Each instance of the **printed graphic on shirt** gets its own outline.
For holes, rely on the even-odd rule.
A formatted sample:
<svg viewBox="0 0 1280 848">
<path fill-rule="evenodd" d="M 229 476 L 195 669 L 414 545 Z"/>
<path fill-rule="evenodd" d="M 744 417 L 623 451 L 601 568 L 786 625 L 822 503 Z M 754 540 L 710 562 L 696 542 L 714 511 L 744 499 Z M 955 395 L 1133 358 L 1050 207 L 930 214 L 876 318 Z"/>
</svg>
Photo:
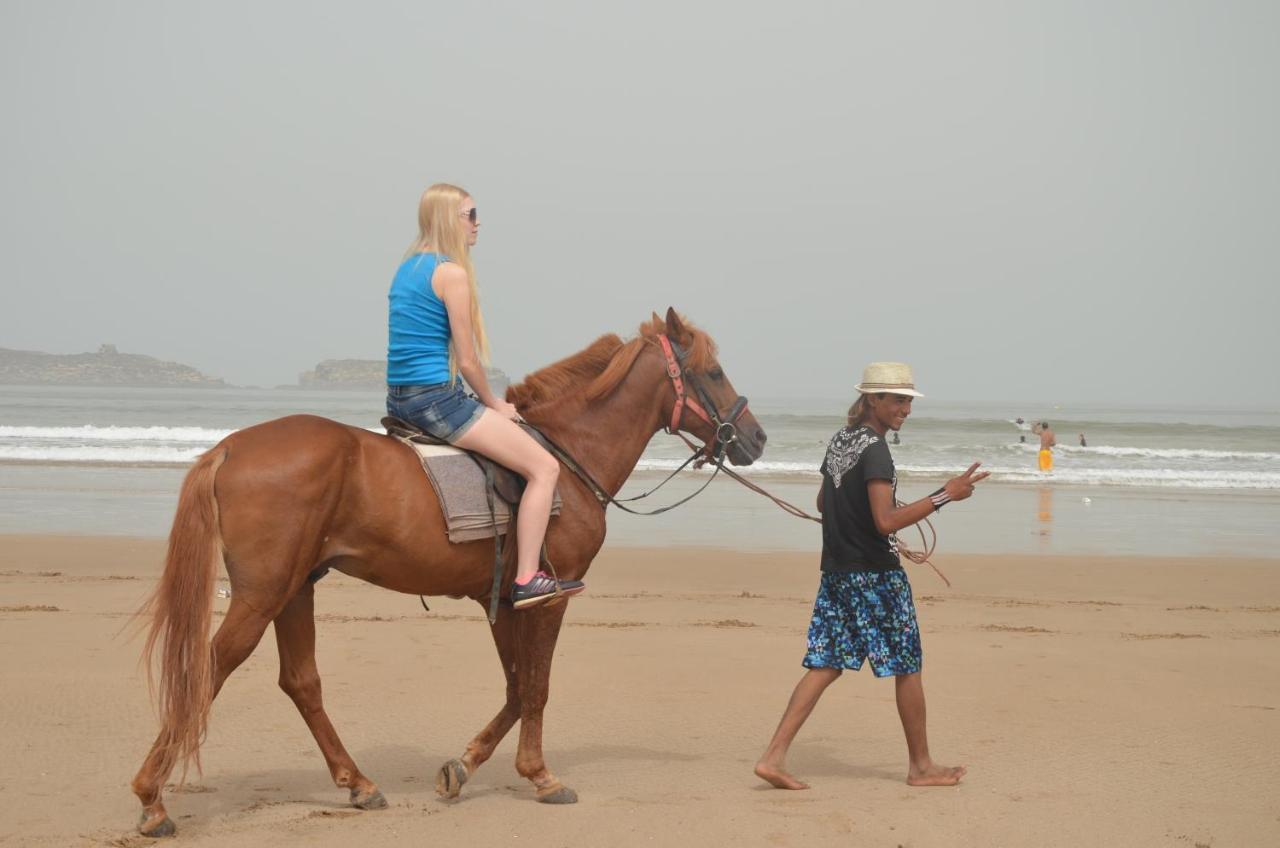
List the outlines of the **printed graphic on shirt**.
<svg viewBox="0 0 1280 848">
<path fill-rule="evenodd" d="M 891 484 L 892 497 L 896 501 L 897 476 L 889 446 L 882 435 L 865 426 L 842 428 L 833 435 L 819 467 L 823 477 L 823 538 L 822 571 L 827 572 L 852 572 L 896 570 L 901 567 L 896 536 L 879 532 L 871 507 L 869 481 L 884 480 Z"/>
<path fill-rule="evenodd" d="M 840 487 L 846 473 L 855 466 L 866 449 L 880 441 L 879 437 L 867 428 L 850 429 L 846 427 L 838 431 L 833 437 L 828 448 L 826 460 L 826 469 L 836 488 Z"/>
</svg>

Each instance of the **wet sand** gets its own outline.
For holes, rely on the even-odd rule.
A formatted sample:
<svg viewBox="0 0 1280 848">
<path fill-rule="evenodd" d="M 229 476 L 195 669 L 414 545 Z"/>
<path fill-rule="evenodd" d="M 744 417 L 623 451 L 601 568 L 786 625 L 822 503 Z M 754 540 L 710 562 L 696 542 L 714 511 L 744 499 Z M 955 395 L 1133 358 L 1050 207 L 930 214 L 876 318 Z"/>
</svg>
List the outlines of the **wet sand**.
<svg viewBox="0 0 1280 848">
<path fill-rule="evenodd" d="M 1280 843 L 1280 759 L 1280 560 L 1253 559 L 1068 557 L 1043 555 L 938 556 L 954 586 L 949 590 L 926 568 L 910 566 L 924 638 L 930 738 L 935 759 L 970 769 L 958 788 L 914 789 L 905 785 L 905 750 L 889 681 L 849 674 L 830 689 L 793 746 L 789 767 L 814 788 L 800 793 L 770 789 L 751 772 L 797 679 L 817 571 L 815 554 L 606 548 L 589 575 L 589 591 L 572 603 L 557 649 L 545 741 L 548 765 L 582 800 L 572 807 L 542 806 L 514 769 L 514 731 L 453 803 L 436 799 L 433 774 L 498 711 L 503 680 L 477 604 L 436 598 L 428 615 L 417 600 L 331 574 L 317 591 L 319 661 L 328 713 L 361 769 L 378 782 L 392 806 L 376 813 L 351 810 L 292 704 L 276 686 L 277 662 L 270 632 L 214 705 L 202 776 L 166 801 L 184 846 L 401 846 L 406 844 L 673 845 L 1271 846 Z M 118 634 L 158 574 L 164 542 L 151 539 L 0 535 L 0 819 L 0 846 L 151 845 L 132 831 L 140 809 L 127 787 L 156 730 L 134 641 Z"/>
</svg>

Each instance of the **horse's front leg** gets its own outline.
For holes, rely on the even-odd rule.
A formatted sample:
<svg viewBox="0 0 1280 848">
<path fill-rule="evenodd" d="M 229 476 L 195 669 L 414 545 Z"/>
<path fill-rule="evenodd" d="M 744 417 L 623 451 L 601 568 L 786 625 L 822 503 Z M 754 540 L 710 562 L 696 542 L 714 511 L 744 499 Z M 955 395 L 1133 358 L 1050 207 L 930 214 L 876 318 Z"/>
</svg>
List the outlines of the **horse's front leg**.
<svg viewBox="0 0 1280 848">
<path fill-rule="evenodd" d="M 477 736 L 468 744 L 462 757 L 448 760 L 437 773 L 436 792 L 446 798 L 456 798 L 464 785 L 480 766 L 491 757 L 495 749 L 521 715 L 515 668 L 517 660 L 515 618 L 523 613 L 515 613 L 510 606 L 503 604 L 499 608 L 496 620 L 491 629 L 506 681 L 506 700 L 501 710 Z M 487 610 L 487 602 L 482 601 L 482 606 Z"/>
<path fill-rule="evenodd" d="M 516 620 L 516 679 L 521 725 L 516 767 L 519 773 L 533 782 L 539 801 L 546 803 L 576 803 L 577 793 L 560 783 L 546 767 L 542 750 L 543 711 L 548 698 L 550 669 L 557 637 L 569 602 L 565 601 L 514 613 Z"/>
</svg>

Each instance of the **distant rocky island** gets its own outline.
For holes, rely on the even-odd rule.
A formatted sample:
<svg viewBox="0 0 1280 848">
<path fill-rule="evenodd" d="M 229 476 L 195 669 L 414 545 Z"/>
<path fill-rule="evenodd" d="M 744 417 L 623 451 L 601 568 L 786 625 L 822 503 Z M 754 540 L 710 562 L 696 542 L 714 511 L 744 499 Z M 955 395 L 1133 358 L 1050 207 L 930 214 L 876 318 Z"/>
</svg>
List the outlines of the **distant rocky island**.
<svg viewBox="0 0 1280 848">
<path fill-rule="evenodd" d="M 386 360 L 336 359 L 329 359 L 319 362 L 314 369 L 300 373 L 298 383 L 303 388 L 357 389 L 376 388 L 386 384 Z"/>
<path fill-rule="evenodd" d="M 0 385 L 39 385 L 204 388 L 226 388 L 230 385 L 220 378 L 210 377 L 189 366 L 144 355 L 120 353 L 114 345 L 102 344 L 96 353 L 58 354 L 0 348 Z M 297 388 L 347 390 L 382 390 L 385 386 L 385 360 L 330 359 L 299 375 Z M 501 396 L 511 382 L 500 369 L 491 368 L 486 371 L 492 389 Z"/>
<path fill-rule="evenodd" d="M 386 361 L 382 359 L 376 360 L 346 359 L 330 359 L 318 363 L 314 368 L 299 375 L 299 387 L 311 389 L 382 389 L 386 384 Z M 500 369 L 490 368 L 485 371 L 491 388 L 500 396 L 504 393 L 510 381 Z"/>
<path fill-rule="evenodd" d="M 223 388 L 228 386 L 222 379 L 207 376 L 192 367 L 139 354 L 120 353 L 113 344 L 103 344 L 96 353 L 56 354 L 0 348 L 0 385 L 42 385 L 145 387 Z"/>
</svg>

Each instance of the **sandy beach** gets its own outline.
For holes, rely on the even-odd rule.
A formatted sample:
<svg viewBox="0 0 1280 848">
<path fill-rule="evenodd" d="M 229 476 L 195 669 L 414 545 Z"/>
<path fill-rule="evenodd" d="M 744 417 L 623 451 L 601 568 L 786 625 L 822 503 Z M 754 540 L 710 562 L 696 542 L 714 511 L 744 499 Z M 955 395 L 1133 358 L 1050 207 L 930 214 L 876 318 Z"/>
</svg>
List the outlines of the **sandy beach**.
<svg viewBox="0 0 1280 848">
<path fill-rule="evenodd" d="M 949 590 L 926 568 L 911 566 L 924 638 L 931 744 L 936 760 L 969 766 L 959 788 L 918 790 L 905 786 L 905 750 L 889 684 L 864 671 L 836 683 L 799 736 L 789 765 L 814 788 L 791 793 L 769 788 L 751 773 L 797 678 L 817 570 L 814 554 L 606 548 L 589 575 L 589 593 L 572 601 L 557 651 L 545 737 L 548 765 L 582 797 L 575 807 L 542 806 L 513 768 L 514 733 L 452 803 L 436 799 L 433 774 L 498 710 L 502 680 L 478 605 L 436 598 L 428 615 L 417 601 L 332 574 L 318 589 L 318 654 L 328 712 L 359 765 L 387 793 L 389 810 L 359 813 L 330 782 L 319 752 L 292 704 L 275 685 L 277 665 L 271 632 L 215 703 L 201 776 L 167 802 L 182 844 L 219 846 L 460 844 L 615 845 L 1103 845 L 1268 846 L 1280 843 L 1280 764 L 1272 754 L 1280 731 L 1280 561 L 1255 559 L 939 556 L 938 563 L 956 585 Z M 55 536 L 2 536 L 0 557 L 0 845 L 152 845 L 132 831 L 139 807 L 127 787 L 155 731 L 135 641 L 119 633 L 160 569 L 161 540 Z"/>
</svg>

